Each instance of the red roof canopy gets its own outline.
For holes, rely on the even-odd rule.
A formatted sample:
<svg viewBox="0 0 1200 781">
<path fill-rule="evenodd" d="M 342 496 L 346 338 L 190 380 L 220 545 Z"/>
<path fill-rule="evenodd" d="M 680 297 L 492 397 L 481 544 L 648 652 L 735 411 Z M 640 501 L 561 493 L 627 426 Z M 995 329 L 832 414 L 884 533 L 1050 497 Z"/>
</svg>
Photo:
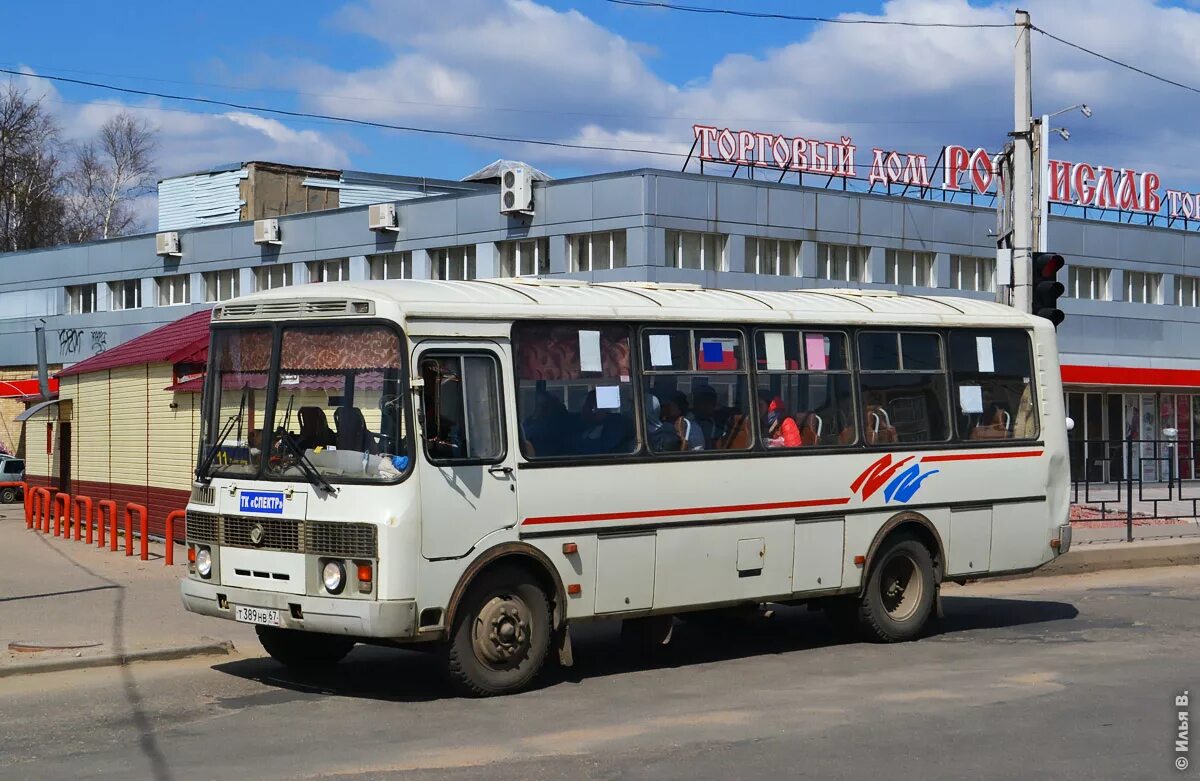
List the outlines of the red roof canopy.
<svg viewBox="0 0 1200 781">
<path fill-rule="evenodd" d="M 211 311 L 206 309 L 191 314 L 82 361 L 58 373 L 60 377 L 149 363 L 170 362 L 204 363 L 207 359 L 207 352 Z"/>
<path fill-rule="evenodd" d="M 0 398 L 40 398 L 40 390 L 37 378 L 23 380 L 0 380 Z M 48 381 L 49 390 L 52 395 L 57 395 L 59 387 L 58 380 L 51 377 Z"/>
</svg>

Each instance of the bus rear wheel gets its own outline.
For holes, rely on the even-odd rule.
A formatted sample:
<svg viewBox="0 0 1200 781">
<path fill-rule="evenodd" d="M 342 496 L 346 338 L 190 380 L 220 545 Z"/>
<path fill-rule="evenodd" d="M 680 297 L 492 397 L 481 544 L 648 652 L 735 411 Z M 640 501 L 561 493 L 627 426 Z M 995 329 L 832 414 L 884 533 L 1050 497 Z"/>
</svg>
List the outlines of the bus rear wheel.
<svg viewBox="0 0 1200 781">
<path fill-rule="evenodd" d="M 255 626 L 256 632 L 262 646 L 273 659 L 291 668 L 311 668 L 336 664 L 351 651 L 355 643 L 352 639 L 335 635 L 301 631 L 267 626 Z"/>
<path fill-rule="evenodd" d="M 447 650 L 446 665 L 451 683 L 463 694 L 480 697 L 514 693 L 527 687 L 541 671 L 550 650 L 551 618 L 549 598 L 521 569 L 506 567 L 483 573 L 468 591 L 454 625 Z"/>
<path fill-rule="evenodd" d="M 936 592 L 936 581 L 932 556 L 924 544 L 911 536 L 898 536 L 881 552 L 868 577 L 868 581 L 859 603 L 859 628 L 868 639 L 878 642 L 898 642 L 914 639 L 920 635 L 932 613 Z"/>
</svg>

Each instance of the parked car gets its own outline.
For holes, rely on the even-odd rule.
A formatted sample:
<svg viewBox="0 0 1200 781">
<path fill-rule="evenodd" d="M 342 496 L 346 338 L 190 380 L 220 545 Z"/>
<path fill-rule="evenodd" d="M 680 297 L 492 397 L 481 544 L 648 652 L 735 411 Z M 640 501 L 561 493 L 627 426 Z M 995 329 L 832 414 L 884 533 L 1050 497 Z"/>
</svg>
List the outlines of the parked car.
<svg viewBox="0 0 1200 781">
<path fill-rule="evenodd" d="M 24 480 L 25 464 L 23 460 L 12 457 L 6 457 L 0 456 L 0 483 L 9 482 L 18 482 Z M 23 498 L 19 487 L 6 486 L 0 489 L 0 504 L 15 503 Z"/>
</svg>

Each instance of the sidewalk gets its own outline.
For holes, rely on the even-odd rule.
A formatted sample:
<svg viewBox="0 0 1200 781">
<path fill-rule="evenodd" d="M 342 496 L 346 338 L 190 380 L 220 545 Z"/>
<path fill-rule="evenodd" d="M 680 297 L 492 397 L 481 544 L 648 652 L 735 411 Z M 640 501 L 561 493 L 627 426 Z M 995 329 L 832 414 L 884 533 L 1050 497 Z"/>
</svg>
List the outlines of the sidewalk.
<svg viewBox="0 0 1200 781">
<path fill-rule="evenodd" d="M 0 676 L 72 666 L 117 664 L 134 659 L 160 659 L 194 655 L 231 653 L 235 647 L 255 654 L 260 647 L 251 627 L 187 613 L 181 605 L 178 584 L 186 563 L 165 567 L 162 560 L 163 544 L 151 541 L 149 561 L 141 562 L 136 556 L 126 558 L 123 547 L 116 552 L 26 529 L 22 504 L 0 505 L 0 549 L 3 553 L 0 569 Z M 185 562 L 182 546 L 176 545 L 176 562 Z"/>
</svg>

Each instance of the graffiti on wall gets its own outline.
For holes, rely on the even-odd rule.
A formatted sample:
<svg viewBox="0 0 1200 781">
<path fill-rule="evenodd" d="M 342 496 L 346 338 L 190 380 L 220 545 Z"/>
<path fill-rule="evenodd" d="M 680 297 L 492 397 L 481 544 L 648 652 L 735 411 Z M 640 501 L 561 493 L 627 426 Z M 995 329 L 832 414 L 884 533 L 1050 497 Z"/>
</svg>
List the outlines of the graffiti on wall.
<svg viewBox="0 0 1200 781">
<path fill-rule="evenodd" d="M 61 355 L 76 355 L 81 350 L 84 331 L 83 329 L 61 329 L 59 332 L 59 346 Z"/>
<path fill-rule="evenodd" d="M 107 347 L 107 332 L 103 330 L 93 330 L 91 333 L 91 347 L 93 353 L 98 353 L 104 351 Z"/>
</svg>

